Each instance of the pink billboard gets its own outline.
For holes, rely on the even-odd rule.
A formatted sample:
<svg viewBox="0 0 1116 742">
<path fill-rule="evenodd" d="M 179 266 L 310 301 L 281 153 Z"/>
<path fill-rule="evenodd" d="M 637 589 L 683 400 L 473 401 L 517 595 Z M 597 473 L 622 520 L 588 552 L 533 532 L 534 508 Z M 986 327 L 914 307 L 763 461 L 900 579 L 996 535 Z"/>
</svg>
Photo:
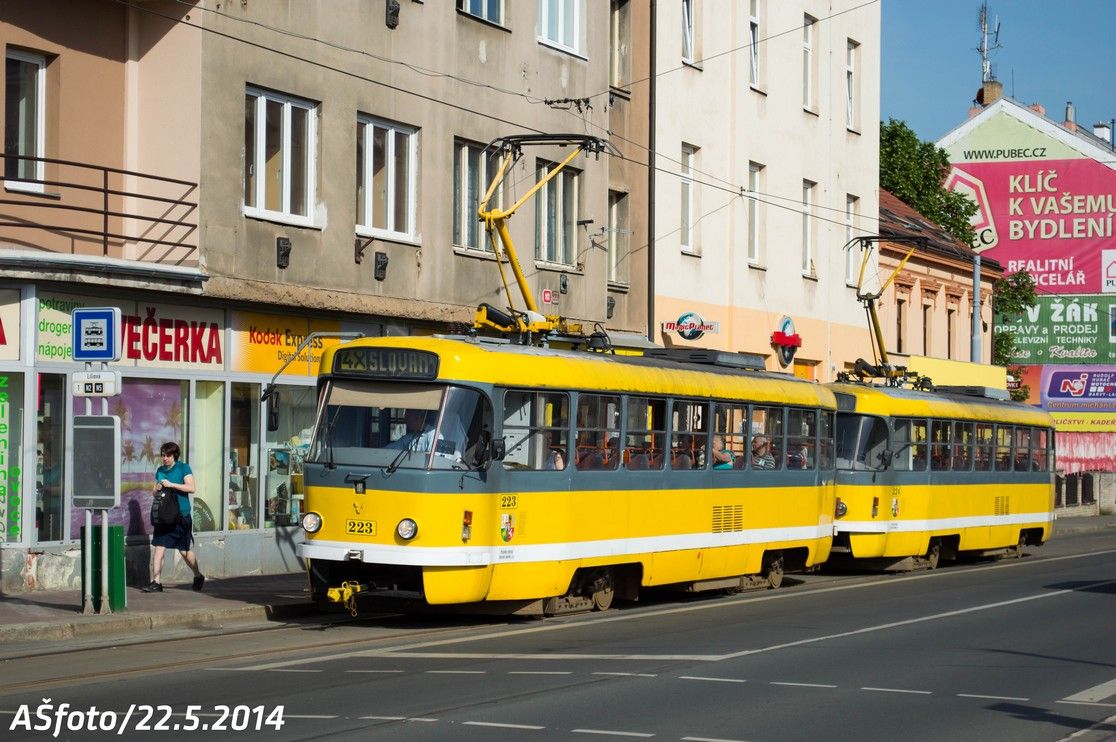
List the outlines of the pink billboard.
<svg viewBox="0 0 1116 742">
<path fill-rule="evenodd" d="M 1034 277 L 1039 293 L 1054 294 L 1116 293 L 1116 242 L 1113 238 L 1113 223 L 1116 218 L 1116 171 L 1089 158 L 1032 161 L 956 162 L 946 182 L 947 189 L 968 193 L 978 203 L 978 213 L 973 222 L 977 235 L 975 250 L 1001 263 L 1008 274 L 1025 270 Z"/>
</svg>

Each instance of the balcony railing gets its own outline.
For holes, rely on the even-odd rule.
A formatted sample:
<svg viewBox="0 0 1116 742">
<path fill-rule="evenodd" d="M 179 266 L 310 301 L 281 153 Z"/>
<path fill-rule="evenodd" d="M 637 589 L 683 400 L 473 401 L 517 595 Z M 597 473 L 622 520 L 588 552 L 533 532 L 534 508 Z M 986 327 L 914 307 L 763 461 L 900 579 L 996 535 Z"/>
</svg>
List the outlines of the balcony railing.
<svg viewBox="0 0 1116 742">
<path fill-rule="evenodd" d="M 72 161 L 0 153 L 4 165 L 3 196 L 0 200 L 0 249 L 18 248 L 86 256 L 101 256 L 155 264 L 194 267 L 198 265 L 197 183 L 183 180 Z M 28 170 L 42 172 L 42 178 L 26 177 Z"/>
</svg>

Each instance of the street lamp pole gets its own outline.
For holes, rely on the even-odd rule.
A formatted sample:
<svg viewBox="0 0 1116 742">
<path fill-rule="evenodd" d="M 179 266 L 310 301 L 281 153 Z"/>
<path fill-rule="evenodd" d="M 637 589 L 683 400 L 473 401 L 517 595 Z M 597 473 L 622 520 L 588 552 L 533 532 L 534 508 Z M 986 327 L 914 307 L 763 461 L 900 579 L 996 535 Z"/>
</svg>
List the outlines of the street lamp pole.
<svg viewBox="0 0 1116 742">
<path fill-rule="evenodd" d="M 973 267 L 972 312 L 971 351 L 971 362 L 976 363 L 981 363 L 981 333 L 982 327 L 980 311 L 980 303 L 981 289 L 980 285 L 981 269 L 981 258 L 978 254 L 974 256 Z"/>
</svg>

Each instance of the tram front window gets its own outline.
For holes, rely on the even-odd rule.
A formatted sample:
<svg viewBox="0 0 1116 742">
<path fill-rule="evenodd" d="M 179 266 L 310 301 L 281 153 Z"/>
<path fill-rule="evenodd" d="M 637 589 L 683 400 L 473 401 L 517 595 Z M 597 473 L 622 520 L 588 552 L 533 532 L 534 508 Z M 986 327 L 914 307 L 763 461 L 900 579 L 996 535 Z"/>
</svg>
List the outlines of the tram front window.
<svg viewBox="0 0 1116 742">
<path fill-rule="evenodd" d="M 327 385 L 319 412 L 314 438 L 307 462 L 337 466 L 362 466 L 418 469 L 467 468 L 466 462 L 470 451 L 481 438 L 483 431 L 492 429 L 491 407 L 480 393 L 472 389 L 386 382 L 334 380 Z"/>
<path fill-rule="evenodd" d="M 837 469 L 863 471 L 874 471 L 886 468 L 887 460 L 888 429 L 884 419 L 869 416 L 848 414 L 838 414 L 836 423 L 837 439 Z"/>
</svg>

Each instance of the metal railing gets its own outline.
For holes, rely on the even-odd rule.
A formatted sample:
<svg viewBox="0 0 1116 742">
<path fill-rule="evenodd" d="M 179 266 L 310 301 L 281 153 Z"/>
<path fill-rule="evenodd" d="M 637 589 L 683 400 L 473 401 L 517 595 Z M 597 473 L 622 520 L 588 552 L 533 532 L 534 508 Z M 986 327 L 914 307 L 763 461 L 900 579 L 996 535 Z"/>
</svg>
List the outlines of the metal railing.
<svg viewBox="0 0 1116 742">
<path fill-rule="evenodd" d="M 0 153 L 4 169 L 3 196 L 0 200 L 0 247 L 19 246 L 46 251 L 120 258 L 143 262 L 182 265 L 198 264 L 197 183 L 179 179 L 73 161 Z M 36 163 L 34 168 L 42 177 L 19 177 L 22 163 Z"/>
</svg>

